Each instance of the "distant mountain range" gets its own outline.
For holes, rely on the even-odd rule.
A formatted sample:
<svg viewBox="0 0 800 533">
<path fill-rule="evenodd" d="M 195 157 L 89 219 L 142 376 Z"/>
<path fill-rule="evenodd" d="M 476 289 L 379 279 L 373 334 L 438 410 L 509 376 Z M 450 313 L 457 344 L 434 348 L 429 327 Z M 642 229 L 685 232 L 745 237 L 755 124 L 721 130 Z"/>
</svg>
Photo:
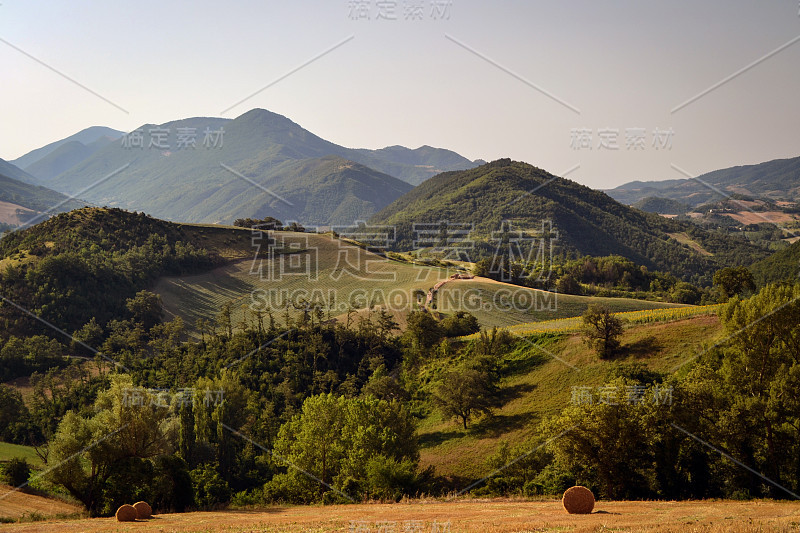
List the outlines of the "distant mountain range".
<svg viewBox="0 0 800 533">
<path fill-rule="evenodd" d="M 610 196 L 620 202 L 630 205 L 649 197 L 673 199 L 693 207 L 725 198 L 725 195 L 736 194 L 756 198 L 767 198 L 773 200 L 800 201 L 800 156 L 789 159 L 779 159 L 753 165 L 739 166 L 718 170 L 701 175 L 694 179 L 678 179 L 646 182 L 636 181 L 605 191 Z"/>
<path fill-rule="evenodd" d="M 158 125 L 146 124 L 116 142 L 105 141 L 116 131 L 91 129 L 25 155 L 17 161 L 25 164 L 38 181 L 58 191 L 71 194 L 82 191 L 81 196 L 92 203 L 144 211 L 163 219 L 187 222 L 229 223 L 238 218 L 272 216 L 309 225 L 349 224 L 366 219 L 423 181 L 442 171 L 471 168 L 483 162 L 473 162 L 449 150 L 425 146 L 415 149 L 396 146 L 375 150 L 345 148 L 320 138 L 283 116 L 261 109 L 254 109 L 234 119 L 196 117 Z"/>
<path fill-rule="evenodd" d="M 593 255 L 598 256 L 617 254 L 653 269 L 669 272 L 684 278 L 706 275 L 723 265 L 736 264 L 746 265 L 767 255 L 766 251 L 752 245 L 741 238 L 708 232 L 690 223 L 675 221 L 623 205 L 604 193 L 556 176 L 526 163 L 502 159 L 473 169 L 443 173 L 423 183 L 376 214 L 370 223 L 397 225 L 399 248 L 409 248 L 413 243 L 413 223 L 438 223 L 443 221 L 471 224 L 474 228 L 472 238 L 485 240 L 501 228 L 502 221 L 509 221 L 512 230 L 541 231 L 543 221 L 552 221 L 552 228 L 558 232 L 557 249 L 565 256 Z"/>
<path fill-rule="evenodd" d="M 63 172 L 89 156 L 104 146 L 122 137 L 123 132 L 100 126 L 92 126 L 64 139 L 59 140 L 32 151 L 10 162 L 17 167 L 38 179 L 47 180 Z"/>
</svg>

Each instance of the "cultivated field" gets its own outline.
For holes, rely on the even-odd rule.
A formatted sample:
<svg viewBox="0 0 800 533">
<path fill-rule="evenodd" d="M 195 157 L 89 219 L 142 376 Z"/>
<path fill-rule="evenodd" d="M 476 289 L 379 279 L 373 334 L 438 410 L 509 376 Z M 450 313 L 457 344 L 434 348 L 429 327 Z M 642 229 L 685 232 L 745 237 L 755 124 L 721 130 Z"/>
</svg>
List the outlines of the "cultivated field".
<svg viewBox="0 0 800 533">
<path fill-rule="evenodd" d="M 754 532 L 796 532 L 800 523 L 800 503 L 763 501 L 745 502 L 721 501 L 657 502 L 598 502 L 591 515 L 568 515 L 558 501 L 471 500 L 452 502 L 419 502 L 392 504 L 378 504 L 294 507 L 276 507 L 263 510 L 206 512 L 159 515 L 150 520 L 121 524 L 110 518 L 50 521 L 0 526 L 4 531 L 53 533 L 118 531 L 123 532 L 200 532 L 223 531 L 232 533 L 245 532 L 325 532 L 394 533 L 415 532 L 422 533 L 467 532 L 486 533 L 535 532 L 608 532 L 612 531 L 749 533 Z"/>
<path fill-rule="evenodd" d="M 393 313 L 402 325 L 402 318 L 416 303 L 415 291 L 426 293 L 436 284 L 452 275 L 456 270 L 389 260 L 327 235 L 276 232 L 276 239 L 286 239 L 283 249 L 291 252 L 273 257 L 256 257 L 259 242 L 253 243 L 250 231 L 230 228 L 216 229 L 199 226 L 185 226 L 193 231 L 195 243 L 227 247 L 224 255 L 231 263 L 199 275 L 161 278 L 154 290 L 162 297 L 168 318 L 179 315 L 190 329 L 199 318 L 214 322 L 223 304 L 231 302 L 233 324 L 255 320 L 249 309 L 270 310 L 277 321 L 283 321 L 288 302 L 290 315 L 296 316 L 302 300 L 322 304 L 324 315 L 343 319 L 347 309 L 364 310 L 372 306 L 384 308 Z M 603 303 L 618 312 L 678 307 L 673 304 L 621 298 L 595 298 L 551 293 L 493 281 L 486 278 L 448 282 L 439 290 L 434 300 L 436 309 L 447 314 L 461 310 L 473 313 L 484 328 L 578 316 L 592 303 Z"/>
</svg>

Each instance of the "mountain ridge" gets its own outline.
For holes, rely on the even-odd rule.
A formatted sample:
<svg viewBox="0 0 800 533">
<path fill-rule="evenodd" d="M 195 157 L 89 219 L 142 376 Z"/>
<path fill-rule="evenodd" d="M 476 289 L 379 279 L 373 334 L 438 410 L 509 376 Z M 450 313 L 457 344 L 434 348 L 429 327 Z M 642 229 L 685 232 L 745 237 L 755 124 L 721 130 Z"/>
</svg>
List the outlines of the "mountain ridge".
<svg viewBox="0 0 800 533">
<path fill-rule="evenodd" d="M 796 201 L 800 200 L 800 157 L 777 159 L 755 164 L 740 165 L 712 171 L 693 178 L 650 181 L 633 181 L 605 191 L 612 198 L 629 205 L 649 197 L 658 197 L 681 201 L 694 207 L 723 198 L 725 194 L 743 194 L 756 197 L 764 197 L 773 200 L 783 200 Z M 720 194 L 714 188 L 725 193 Z"/>
</svg>

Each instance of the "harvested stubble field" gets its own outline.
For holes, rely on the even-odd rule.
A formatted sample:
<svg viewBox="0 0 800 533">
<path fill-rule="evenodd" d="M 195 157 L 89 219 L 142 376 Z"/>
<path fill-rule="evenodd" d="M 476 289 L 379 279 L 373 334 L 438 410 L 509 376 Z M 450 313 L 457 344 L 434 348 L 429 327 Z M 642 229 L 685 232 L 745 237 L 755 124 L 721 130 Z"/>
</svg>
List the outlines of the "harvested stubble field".
<svg viewBox="0 0 800 533">
<path fill-rule="evenodd" d="M 430 502 L 292 507 L 276 507 L 262 510 L 205 512 L 159 515 L 150 520 L 121 524 L 110 518 L 51 521 L 1 526 L 3 530 L 18 532 L 95 532 L 118 531 L 201 532 L 217 531 L 236 532 L 365 532 L 398 533 L 409 531 L 428 533 L 434 531 L 494 533 L 517 532 L 594 532 L 617 531 L 690 532 L 796 532 L 800 523 L 800 503 L 763 501 L 611 502 L 599 501 L 591 515 L 567 515 L 559 501 L 470 500 L 454 502 Z"/>
</svg>

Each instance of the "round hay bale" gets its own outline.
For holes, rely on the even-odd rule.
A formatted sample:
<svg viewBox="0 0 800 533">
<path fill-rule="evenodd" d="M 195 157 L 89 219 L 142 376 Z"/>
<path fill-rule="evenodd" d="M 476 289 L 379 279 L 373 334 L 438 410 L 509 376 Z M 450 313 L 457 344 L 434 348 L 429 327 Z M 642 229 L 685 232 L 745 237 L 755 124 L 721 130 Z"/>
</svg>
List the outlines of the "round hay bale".
<svg viewBox="0 0 800 533">
<path fill-rule="evenodd" d="M 565 491 L 562 499 L 562 503 L 566 511 L 571 514 L 587 514 L 591 513 L 594 507 L 595 499 L 591 490 L 583 486 L 573 486 Z"/>
<path fill-rule="evenodd" d="M 119 522 L 126 522 L 135 521 L 137 517 L 137 512 L 133 505 L 125 504 L 120 506 L 115 514 L 116 518 Z"/>
<path fill-rule="evenodd" d="M 147 503 L 143 501 L 140 501 L 132 505 L 136 511 L 137 515 L 137 519 L 148 519 L 152 518 L 152 510 L 151 506 Z"/>
</svg>

